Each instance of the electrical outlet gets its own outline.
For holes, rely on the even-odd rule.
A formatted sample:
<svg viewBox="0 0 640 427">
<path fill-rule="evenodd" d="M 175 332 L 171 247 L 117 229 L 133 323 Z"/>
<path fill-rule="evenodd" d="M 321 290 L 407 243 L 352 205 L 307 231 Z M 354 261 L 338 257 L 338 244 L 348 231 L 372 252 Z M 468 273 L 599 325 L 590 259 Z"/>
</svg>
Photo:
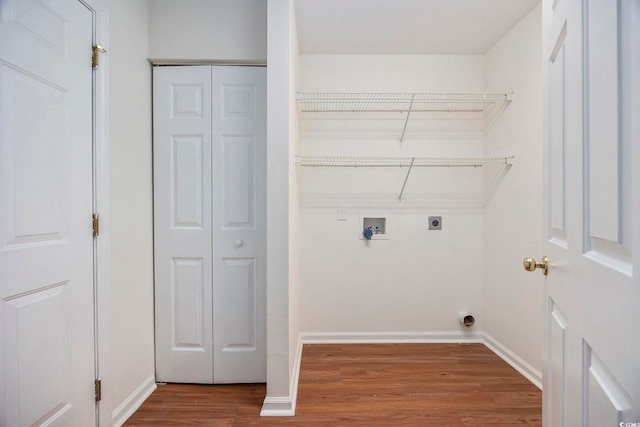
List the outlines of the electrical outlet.
<svg viewBox="0 0 640 427">
<path fill-rule="evenodd" d="M 441 230 L 442 228 L 442 217 L 440 216 L 431 216 L 429 217 L 428 218 L 429 228 L 427 229 L 432 230 Z"/>
<path fill-rule="evenodd" d="M 347 220 L 347 216 L 346 209 L 344 206 L 337 206 L 337 220 L 340 221 L 345 221 Z"/>
</svg>

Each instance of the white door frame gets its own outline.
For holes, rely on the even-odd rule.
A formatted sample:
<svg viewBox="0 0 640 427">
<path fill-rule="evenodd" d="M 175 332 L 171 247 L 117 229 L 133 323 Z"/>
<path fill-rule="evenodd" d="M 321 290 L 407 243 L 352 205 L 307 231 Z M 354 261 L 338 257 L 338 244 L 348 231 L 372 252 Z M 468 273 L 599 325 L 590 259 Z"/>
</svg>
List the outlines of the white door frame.
<svg viewBox="0 0 640 427">
<path fill-rule="evenodd" d="M 109 215 L 109 161 L 108 116 L 109 100 L 108 96 L 109 44 L 109 9 L 103 0 L 78 0 L 93 12 L 93 44 L 99 44 L 107 50 L 107 54 L 101 54 L 99 68 L 93 71 L 93 130 L 94 134 L 93 181 L 94 185 L 93 202 L 94 211 L 100 214 L 100 234 L 94 241 L 94 273 L 96 346 L 95 355 L 96 376 L 102 379 L 102 399 L 96 412 L 97 426 L 110 426 L 113 422 L 109 389 L 110 343 L 110 283 L 109 276 L 110 268 L 109 245 L 110 226 Z M 87 57 L 89 61 L 89 51 Z"/>
</svg>

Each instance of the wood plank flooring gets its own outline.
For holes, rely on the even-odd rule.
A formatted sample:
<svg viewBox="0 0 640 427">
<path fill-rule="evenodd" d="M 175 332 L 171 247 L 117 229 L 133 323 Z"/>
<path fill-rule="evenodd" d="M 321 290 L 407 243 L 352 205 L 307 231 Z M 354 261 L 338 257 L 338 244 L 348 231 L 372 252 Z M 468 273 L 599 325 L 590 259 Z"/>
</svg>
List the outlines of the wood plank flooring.
<svg viewBox="0 0 640 427">
<path fill-rule="evenodd" d="M 162 384 L 126 423 L 127 427 L 160 426 L 213 426 L 217 427 L 262 426 L 270 427 L 283 426 L 415 426 L 434 427 L 542 425 L 541 391 L 482 344 L 379 344 L 323 345 L 304 345 L 295 417 L 260 417 L 259 413 L 266 391 L 264 384 L 219 386 Z"/>
</svg>

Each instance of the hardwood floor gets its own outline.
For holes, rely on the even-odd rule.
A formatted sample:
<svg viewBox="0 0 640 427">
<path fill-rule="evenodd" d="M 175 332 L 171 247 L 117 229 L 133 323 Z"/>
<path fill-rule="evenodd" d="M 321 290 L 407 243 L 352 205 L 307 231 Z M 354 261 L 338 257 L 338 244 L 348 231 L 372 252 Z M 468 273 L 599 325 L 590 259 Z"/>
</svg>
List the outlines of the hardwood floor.
<svg viewBox="0 0 640 427">
<path fill-rule="evenodd" d="M 158 389 L 126 423 L 127 427 L 158 426 L 207 426 L 226 427 L 249 426 L 386 426 L 415 426 L 434 427 L 542 425 L 541 391 L 482 344 L 381 344 L 319 345 L 304 345 L 295 417 L 259 417 L 266 390 L 264 384 L 218 386 L 169 384 L 159 385 Z"/>
</svg>

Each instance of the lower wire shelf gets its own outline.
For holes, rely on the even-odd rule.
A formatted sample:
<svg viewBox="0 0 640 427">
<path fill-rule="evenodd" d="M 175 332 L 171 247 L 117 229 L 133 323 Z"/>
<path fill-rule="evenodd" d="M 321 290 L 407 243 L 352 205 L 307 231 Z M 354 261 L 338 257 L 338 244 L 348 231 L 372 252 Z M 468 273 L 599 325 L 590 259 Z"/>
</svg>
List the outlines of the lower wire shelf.
<svg viewBox="0 0 640 427">
<path fill-rule="evenodd" d="M 378 168 L 407 167 L 408 169 L 407 174 L 403 183 L 398 199 L 401 200 L 412 168 L 417 167 L 431 167 L 454 168 L 482 167 L 486 164 L 497 164 L 510 165 L 514 163 L 515 156 L 494 157 L 377 157 L 355 156 L 296 156 L 296 163 L 302 166 L 315 167 L 326 167 Z"/>
</svg>

